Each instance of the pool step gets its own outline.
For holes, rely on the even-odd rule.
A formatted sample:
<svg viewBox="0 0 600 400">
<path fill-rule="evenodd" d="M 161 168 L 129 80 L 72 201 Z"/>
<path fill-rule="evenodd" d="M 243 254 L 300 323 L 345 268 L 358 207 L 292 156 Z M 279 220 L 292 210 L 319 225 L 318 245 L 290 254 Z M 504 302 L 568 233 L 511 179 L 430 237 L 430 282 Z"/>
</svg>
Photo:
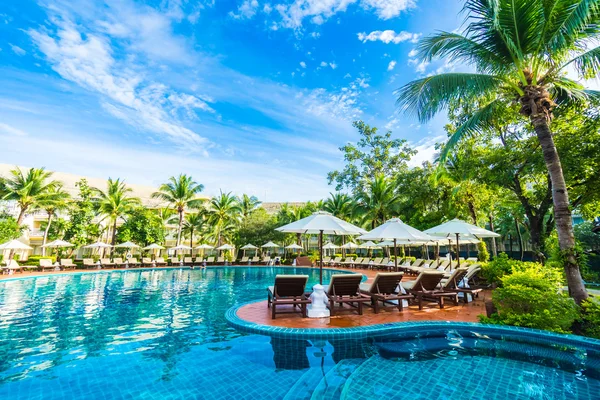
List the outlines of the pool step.
<svg viewBox="0 0 600 400">
<path fill-rule="evenodd" d="M 306 371 L 290 389 L 286 395 L 282 400 L 307 400 L 311 399 L 312 394 L 315 388 L 324 377 L 324 373 L 319 367 L 313 367 L 306 370 Z"/>
<path fill-rule="evenodd" d="M 347 379 L 366 359 L 345 359 L 341 361 L 324 376 L 315 389 L 310 399 L 313 400 L 334 400 L 340 398 L 342 390 Z"/>
</svg>

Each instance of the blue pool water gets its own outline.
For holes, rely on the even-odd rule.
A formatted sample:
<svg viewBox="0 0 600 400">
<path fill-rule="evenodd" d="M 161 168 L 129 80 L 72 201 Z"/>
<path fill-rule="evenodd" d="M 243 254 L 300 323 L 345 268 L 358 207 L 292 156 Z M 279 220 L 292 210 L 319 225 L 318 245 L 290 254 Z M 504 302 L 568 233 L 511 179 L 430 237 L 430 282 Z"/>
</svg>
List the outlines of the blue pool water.
<svg viewBox="0 0 600 400">
<path fill-rule="evenodd" d="M 0 282 L 0 399 L 370 399 L 388 398 L 407 399 L 600 399 L 600 350 L 533 340 L 508 339 L 467 329 L 403 332 L 365 339 L 298 340 L 242 333 L 227 325 L 224 314 L 231 306 L 252 300 L 265 299 L 266 288 L 278 273 L 308 273 L 312 284 L 318 282 L 318 271 L 309 269 L 236 267 L 225 268 L 130 271 L 47 277 Z M 328 281 L 331 272 L 325 271 L 323 280 Z"/>
</svg>

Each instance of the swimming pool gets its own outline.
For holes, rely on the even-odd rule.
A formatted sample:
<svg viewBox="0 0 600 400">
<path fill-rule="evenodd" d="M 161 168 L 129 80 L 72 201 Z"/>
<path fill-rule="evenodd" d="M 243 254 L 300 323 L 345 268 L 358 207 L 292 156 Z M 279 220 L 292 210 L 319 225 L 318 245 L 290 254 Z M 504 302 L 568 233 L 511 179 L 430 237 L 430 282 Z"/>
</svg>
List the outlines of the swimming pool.
<svg viewBox="0 0 600 400">
<path fill-rule="evenodd" d="M 234 305 L 265 298 L 265 288 L 278 273 L 308 273 L 311 284 L 318 282 L 318 269 L 222 267 L 203 270 L 175 269 L 96 273 L 15 280 L 0 282 L 0 398 L 13 399 L 205 399 L 365 399 L 388 398 L 428 399 L 597 399 L 600 392 L 600 345 L 573 345 L 521 336 L 516 331 L 513 338 L 495 335 L 493 330 L 449 327 L 441 329 L 416 328 L 368 338 L 342 336 L 320 340 L 288 336 L 276 337 L 245 333 L 228 326 L 224 313 Z M 324 280 L 328 282 L 331 271 L 324 271 Z"/>
</svg>

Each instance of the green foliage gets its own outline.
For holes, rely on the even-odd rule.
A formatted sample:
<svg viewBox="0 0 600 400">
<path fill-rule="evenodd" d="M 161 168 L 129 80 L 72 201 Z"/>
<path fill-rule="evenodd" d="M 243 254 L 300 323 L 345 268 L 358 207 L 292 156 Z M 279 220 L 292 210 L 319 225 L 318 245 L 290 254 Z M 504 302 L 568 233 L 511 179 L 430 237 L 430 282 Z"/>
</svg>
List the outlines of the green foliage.
<svg viewBox="0 0 600 400">
<path fill-rule="evenodd" d="M 166 233 L 162 220 L 153 210 L 142 208 L 136 208 L 130 212 L 128 218 L 123 225 L 121 225 L 118 231 L 117 238 L 118 242 L 122 242 L 131 241 L 143 247 L 155 243 L 159 244 L 164 242 Z"/>
<path fill-rule="evenodd" d="M 0 243 L 4 243 L 11 240 L 19 238 L 22 234 L 25 227 L 23 226 L 19 226 L 16 219 L 11 216 L 7 214 L 0 214 Z"/>
<path fill-rule="evenodd" d="M 112 229 L 111 242 L 114 246 L 116 237 L 116 224 L 119 219 L 123 217 L 141 204 L 140 198 L 131 197 L 132 189 L 127 187 L 124 182 L 119 179 L 114 180 L 109 178 L 107 182 L 107 187 L 106 192 L 96 188 L 92 189 L 95 196 L 94 201 L 99 213 L 107 218 Z"/>
<path fill-rule="evenodd" d="M 596 298 L 590 298 L 583 302 L 582 305 L 581 327 L 583 334 L 586 336 L 595 338 L 600 339 L 600 300 Z"/>
<path fill-rule="evenodd" d="M 509 258 L 506 253 L 499 253 L 497 257 L 491 261 L 481 264 L 482 269 L 481 274 L 489 284 L 503 285 L 504 278 L 515 272 L 520 272 L 533 269 L 537 269 L 541 267 L 541 264 L 533 262 L 525 262 Z M 554 276 L 558 276 L 560 282 L 562 269 L 559 269 L 548 266 L 544 268 L 550 274 L 559 274 Z"/>
<path fill-rule="evenodd" d="M 574 232 L 576 240 L 580 243 L 583 250 L 587 252 L 595 252 L 600 253 L 600 234 L 592 232 L 593 224 L 587 221 L 574 227 Z"/>
<path fill-rule="evenodd" d="M 555 332 L 566 333 L 570 332 L 571 327 L 578 317 L 578 308 L 574 301 L 565 294 L 560 291 L 562 284 L 562 277 L 560 271 L 534 263 L 523 263 L 521 270 L 515 270 L 501 279 L 503 287 L 493 290 L 493 302 L 498 312 L 489 318 L 483 317 L 481 322 L 502 324 L 549 330 Z"/>
<path fill-rule="evenodd" d="M 344 155 L 346 166 L 342 171 L 333 171 L 327 174 L 329 184 L 336 183 L 336 190 L 348 188 L 354 191 L 358 189 L 366 182 L 371 181 L 374 175 L 383 175 L 388 178 L 396 176 L 399 171 L 408 169 L 407 161 L 417 152 L 408 146 L 405 139 L 391 139 L 391 130 L 383 135 L 377 134 L 377 128 L 369 126 L 362 121 L 354 121 L 353 126 L 358 129 L 360 139 L 356 145 L 350 143 L 340 148 Z"/>
<path fill-rule="evenodd" d="M 77 248 L 90 243 L 93 237 L 91 233 L 97 233 L 97 227 L 94 232 L 92 221 L 95 216 L 93 198 L 93 192 L 84 178 L 75 184 L 79 189 L 78 199 L 69 213 L 69 222 L 64 235 L 64 240 L 73 243 Z"/>
<path fill-rule="evenodd" d="M 280 225 L 276 216 L 268 214 L 264 208 L 259 208 L 250 214 L 238 225 L 236 234 L 234 240 L 236 247 L 239 248 L 249 243 L 259 247 L 264 244 L 270 241 L 281 243 L 285 237 L 285 234 L 274 230 Z"/>
<path fill-rule="evenodd" d="M 482 239 L 478 244 L 478 255 L 477 257 L 479 262 L 488 262 L 490 257 L 486 244 Z"/>
</svg>

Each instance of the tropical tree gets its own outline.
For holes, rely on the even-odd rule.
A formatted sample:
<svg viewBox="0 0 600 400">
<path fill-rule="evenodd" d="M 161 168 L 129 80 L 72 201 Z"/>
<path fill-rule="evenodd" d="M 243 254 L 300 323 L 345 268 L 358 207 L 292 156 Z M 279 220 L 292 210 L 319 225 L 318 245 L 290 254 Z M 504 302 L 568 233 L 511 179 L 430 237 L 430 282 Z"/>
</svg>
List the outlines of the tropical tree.
<svg viewBox="0 0 600 400">
<path fill-rule="evenodd" d="M 69 211 L 68 223 L 64 235 L 64 240 L 69 241 L 79 247 L 89 243 L 91 239 L 97 237 L 99 231 L 96 226 L 92 222 L 95 216 L 94 203 L 94 190 L 88 186 L 87 179 L 82 179 L 74 184 L 78 189 L 78 193 L 77 198 Z"/>
<path fill-rule="evenodd" d="M 397 214 L 401 199 L 396 191 L 392 181 L 380 173 L 355 195 L 355 201 L 357 209 L 362 218 L 362 225 L 373 229 L 377 226 L 382 224 L 387 220 Z"/>
<path fill-rule="evenodd" d="M 465 104 L 470 107 L 476 104 L 476 111 L 455 131 L 442 152 L 443 159 L 462 138 L 480 134 L 494 119 L 498 110 L 507 104 L 519 104 L 512 108 L 530 122 L 537 136 L 552 184 L 554 213 L 560 248 L 564 256 L 564 266 L 571 295 L 579 304 L 589 296 L 583 284 L 576 254 L 569 199 L 560 161 L 551 130 L 551 123 L 556 107 L 600 96 L 599 92 L 587 90 L 578 82 L 566 76 L 569 68 L 583 78 L 597 77 L 600 67 L 600 47 L 594 47 L 600 36 L 600 0 L 468 0 L 464 7 L 469 22 L 463 33 L 440 32 L 421 40 L 418 49 L 420 59 L 426 62 L 439 58 L 470 65 L 477 70 L 473 73 L 448 73 L 436 74 L 412 81 L 397 91 L 397 102 L 400 110 L 417 115 L 422 122 L 430 120 L 433 116 L 453 103 Z"/>
<path fill-rule="evenodd" d="M 16 224 L 21 225 L 25 215 L 28 210 L 37 209 L 49 196 L 49 191 L 54 187 L 61 183 L 51 179 L 53 173 L 47 171 L 43 168 L 30 168 L 25 175 L 20 168 L 15 168 L 10 171 L 10 177 L 0 180 L 0 200 L 11 200 L 16 202 L 20 209 Z"/>
<path fill-rule="evenodd" d="M 182 229 L 182 233 L 185 237 L 189 238 L 190 242 L 189 246 L 193 247 L 194 234 L 195 235 L 199 236 L 206 232 L 207 226 L 207 221 L 206 214 L 203 209 L 202 211 L 195 212 L 193 213 L 189 213 L 185 215 L 184 221 Z"/>
<path fill-rule="evenodd" d="M 330 193 L 330 197 L 326 199 L 323 204 L 323 210 L 324 210 L 341 219 L 348 220 L 352 218 L 354 211 L 354 203 L 352 198 L 346 194 L 342 193 Z"/>
<path fill-rule="evenodd" d="M 69 207 L 71 198 L 70 194 L 64 190 L 62 184 L 58 184 L 48 188 L 47 197 L 40 203 L 40 207 L 46 211 L 47 215 L 47 219 L 42 242 L 42 255 L 45 256 L 46 248 L 43 246 L 46 244 L 53 220 L 57 215 L 58 212 L 66 210 Z"/>
<path fill-rule="evenodd" d="M 222 239 L 224 235 L 229 236 L 228 233 L 232 232 L 235 227 L 234 223 L 240 222 L 242 210 L 237 198 L 230 193 L 232 192 L 226 193 L 220 192 L 220 195 L 212 198 L 208 206 L 208 215 L 209 221 L 213 229 L 213 235 L 216 240 L 217 246 L 222 246 Z"/>
<path fill-rule="evenodd" d="M 198 198 L 198 194 L 203 191 L 204 186 L 194 181 L 192 177 L 181 173 L 178 177 L 171 177 L 168 182 L 161 185 L 158 191 L 153 193 L 152 197 L 166 202 L 177 211 L 179 217 L 178 222 L 177 238 L 176 245 L 180 245 L 185 210 L 191 208 L 195 208 L 199 207 L 203 200 Z"/>
<path fill-rule="evenodd" d="M 248 196 L 247 194 L 243 194 L 243 196 L 238 198 L 238 202 L 240 206 L 243 218 L 247 218 L 251 213 L 259 207 L 261 203 L 256 196 Z"/>
<path fill-rule="evenodd" d="M 107 182 L 107 187 L 106 192 L 96 188 L 93 189 L 95 196 L 94 200 L 99 213 L 105 216 L 109 221 L 109 226 L 111 226 L 111 244 L 114 246 L 116 242 L 117 228 L 117 221 L 137 207 L 141 205 L 140 199 L 135 197 L 131 197 L 132 189 L 126 186 L 125 182 L 118 179 L 114 180 L 110 177 Z"/>
</svg>

